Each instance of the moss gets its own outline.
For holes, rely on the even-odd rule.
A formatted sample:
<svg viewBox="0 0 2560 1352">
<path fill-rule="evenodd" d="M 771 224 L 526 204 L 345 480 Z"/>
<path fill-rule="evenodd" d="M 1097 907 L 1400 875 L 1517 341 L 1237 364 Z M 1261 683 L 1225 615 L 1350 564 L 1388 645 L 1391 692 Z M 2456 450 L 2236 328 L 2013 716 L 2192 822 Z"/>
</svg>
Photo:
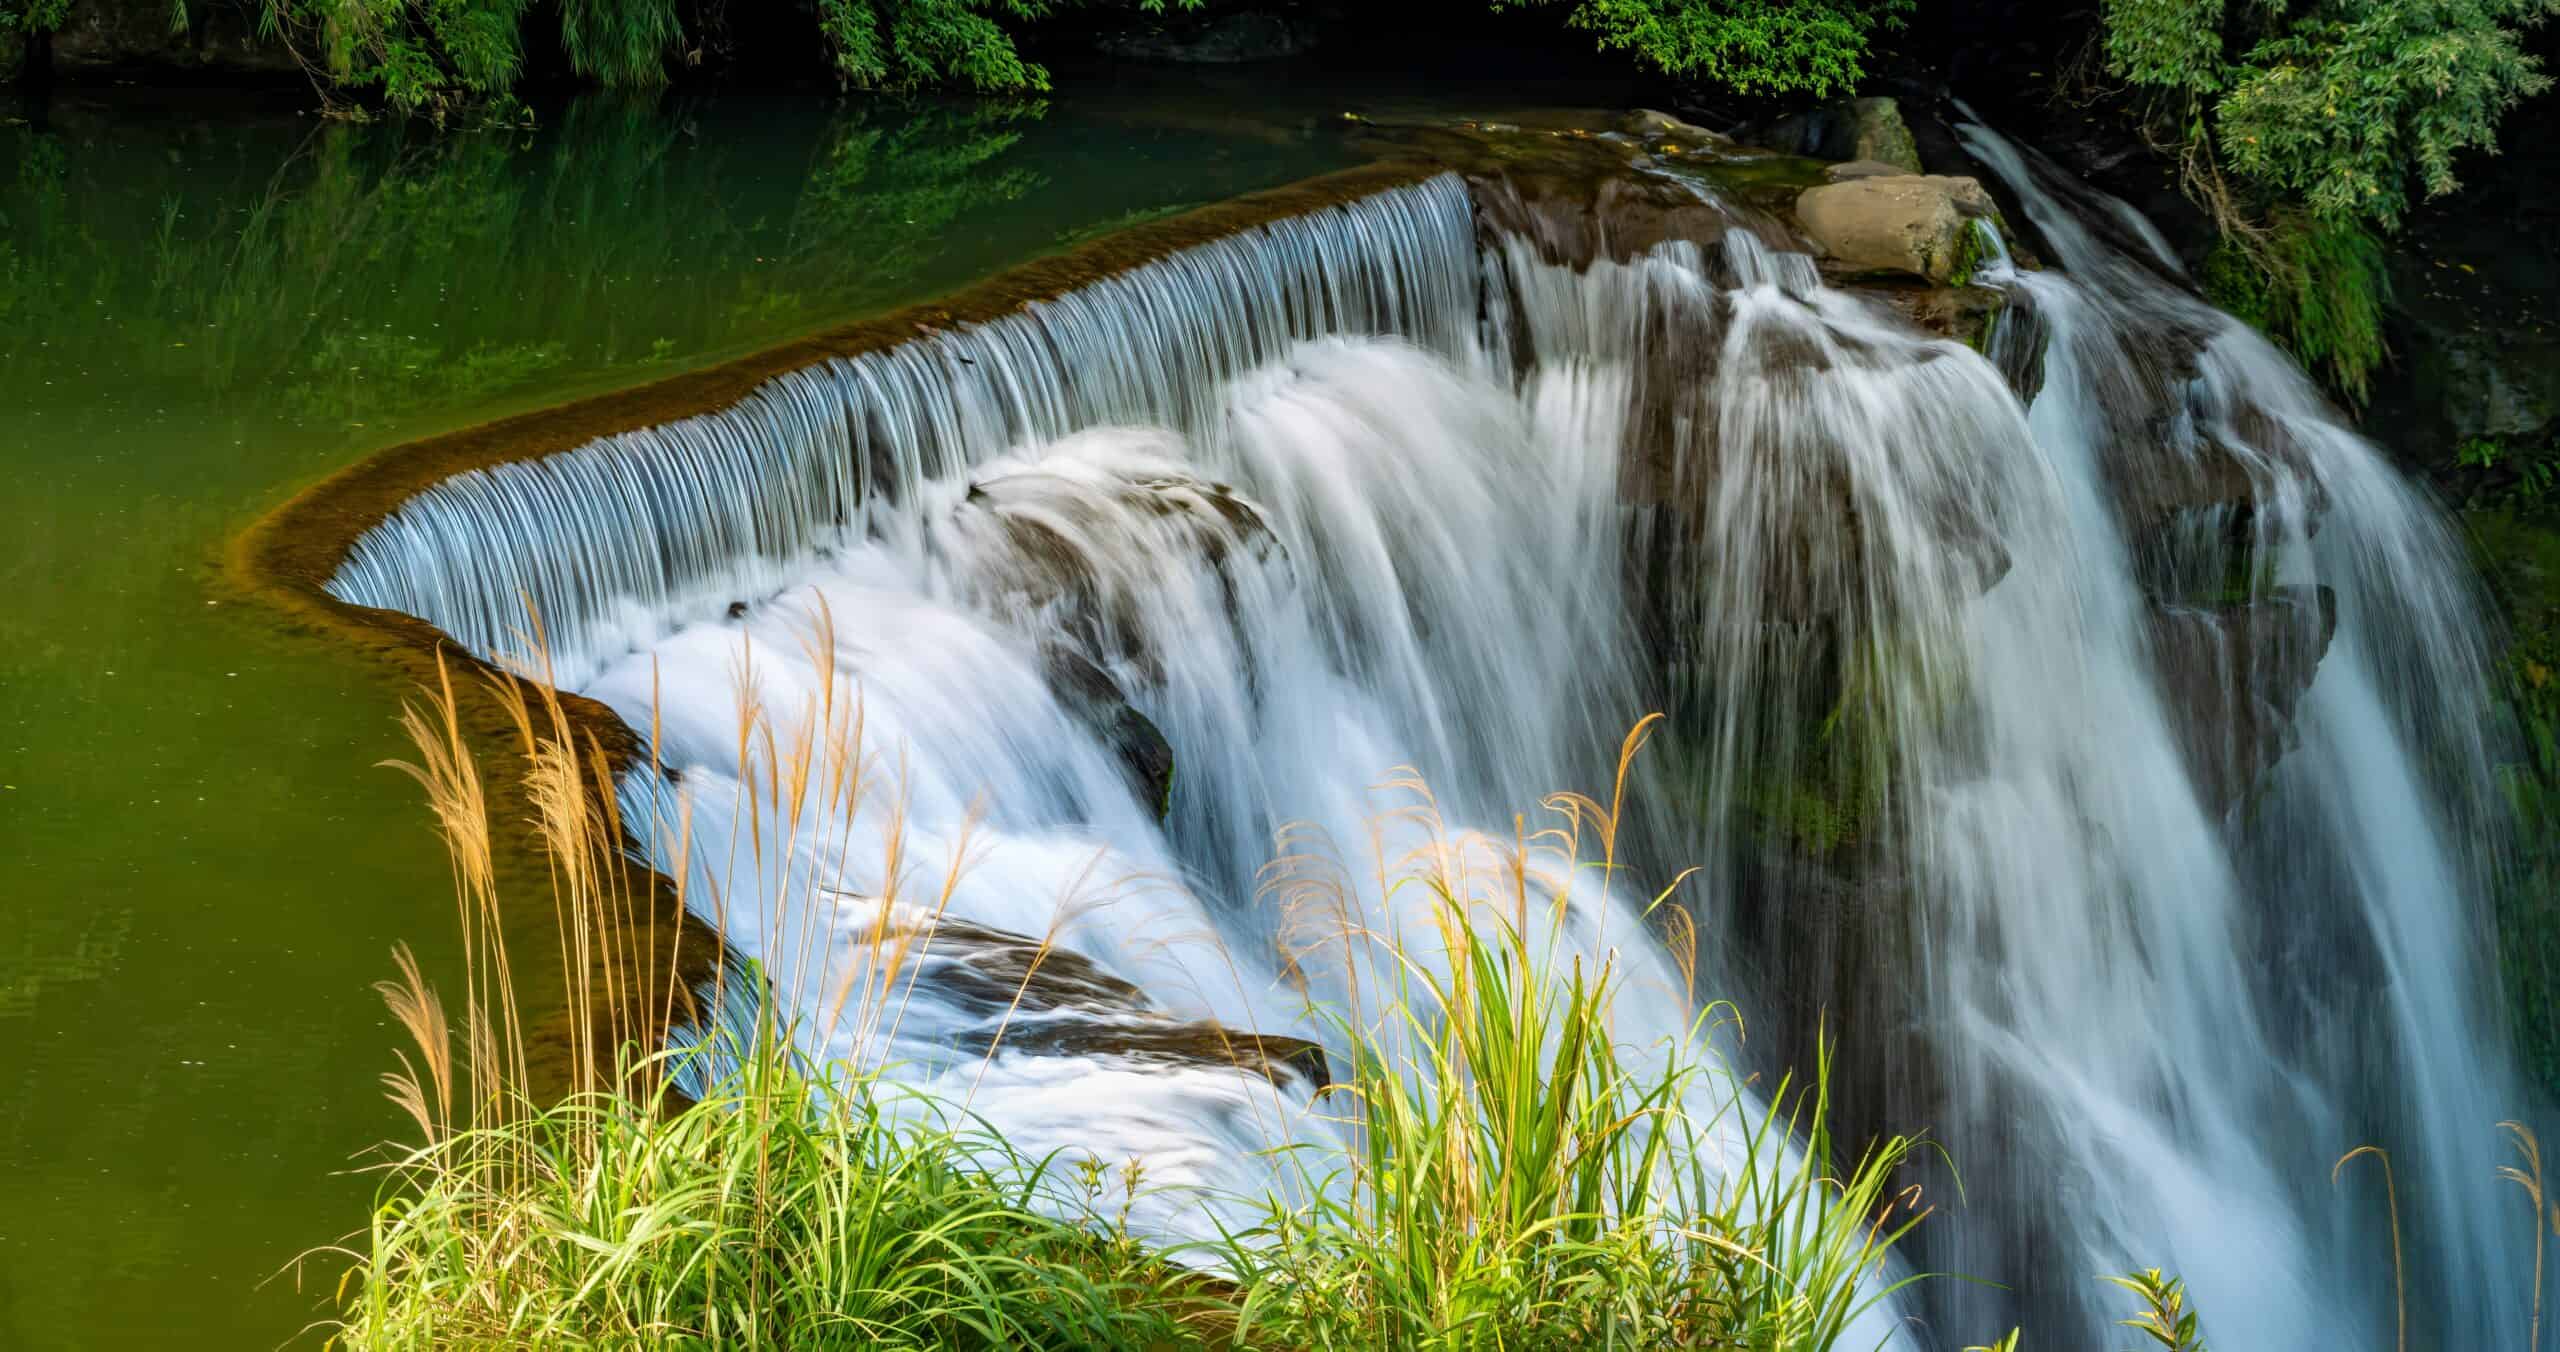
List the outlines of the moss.
<svg viewBox="0 0 2560 1352">
<path fill-rule="evenodd" d="M 2560 1094 L 2560 517 L 2544 503 L 2538 512 L 2510 505 L 2473 510 L 2465 515 L 2483 568 L 2497 591 L 2510 636 L 2501 693 L 2517 734 L 2498 768 L 2499 784 L 2512 817 L 2516 852 L 2513 870 L 2497 882 L 2494 910 L 2501 976 L 2512 1034 L 2527 1072 L 2546 1089 Z"/>
<path fill-rule="evenodd" d="M 2390 292 L 2381 239 L 2360 225 L 2325 222 L 2295 210 L 2279 210 L 2268 220 L 2263 238 L 2252 244 L 2227 236 L 2207 256 L 2201 281 L 2212 303 L 2257 328 L 2322 377 L 2338 395 L 2359 406 L 2368 399 L 2371 378 L 2387 354 L 2382 327 Z"/>
<path fill-rule="evenodd" d="M 2005 306 L 1989 310 L 1984 316 L 1981 323 L 1967 336 L 1968 345 L 1975 351 L 1987 357 L 1994 351 L 1997 335 L 2005 312 Z"/>
<path fill-rule="evenodd" d="M 1978 222 L 1973 222 L 1959 232 L 1954 261 L 1946 284 L 1959 288 L 1972 286 L 1977 271 L 1986 263 L 1997 257 L 1996 251 L 1985 237 L 1985 228 Z"/>
</svg>

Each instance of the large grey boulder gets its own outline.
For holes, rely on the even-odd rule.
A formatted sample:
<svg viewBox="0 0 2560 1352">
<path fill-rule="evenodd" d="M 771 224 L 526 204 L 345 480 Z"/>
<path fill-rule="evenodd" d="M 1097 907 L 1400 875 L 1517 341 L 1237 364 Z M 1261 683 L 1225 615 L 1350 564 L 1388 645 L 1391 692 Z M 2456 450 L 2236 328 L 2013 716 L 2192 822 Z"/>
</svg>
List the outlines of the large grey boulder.
<svg viewBox="0 0 2560 1352">
<path fill-rule="evenodd" d="M 1966 281 L 1985 250 L 1974 223 L 1988 220 L 1997 229 L 1998 212 L 1987 192 L 1971 177 L 1909 175 L 1857 177 L 1808 189 L 1797 198 L 1796 213 L 1801 228 L 1827 257 L 1851 269 L 1907 273 L 1941 283 Z"/>
</svg>

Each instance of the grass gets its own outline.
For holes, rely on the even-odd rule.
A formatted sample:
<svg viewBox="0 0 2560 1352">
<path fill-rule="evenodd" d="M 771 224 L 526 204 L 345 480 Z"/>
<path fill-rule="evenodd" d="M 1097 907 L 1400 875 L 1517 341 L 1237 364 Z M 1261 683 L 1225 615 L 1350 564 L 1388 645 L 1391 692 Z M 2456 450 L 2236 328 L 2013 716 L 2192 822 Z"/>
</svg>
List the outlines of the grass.
<svg viewBox="0 0 2560 1352">
<path fill-rule="evenodd" d="M 1020 1157 L 956 1105 L 917 1101 L 860 1056 L 813 1064 L 800 1048 L 832 1044 L 771 1014 L 758 967 L 724 963 L 708 991 L 689 991 L 676 955 L 629 921 L 648 876 L 626 866 L 627 842 L 668 824 L 625 820 L 614 764 L 541 682 L 491 681 L 515 731 L 516 774 L 485 772 L 468 741 L 450 674 L 406 714 L 418 779 L 451 849 L 464 960 L 453 1003 L 404 951 L 384 995 L 417 1046 L 384 1081 L 418 1136 L 390 1150 L 370 1225 L 343 1245 L 333 1342 L 350 1347 L 719 1345 L 748 1347 L 1829 1348 L 1902 1281 L 1891 1255 L 1929 1208 L 1896 1172 L 1923 1143 L 1898 1137 L 1845 1156 L 1827 1133 L 1826 1063 L 1755 1110 L 1706 1041 L 1728 1010 L 1689 999 L 1690 1035 L 1652 1046 L 1625 1040 L 1612 1013 L 1633 984 L 1664 970 L 1606 955 L 1577 961 L 1554 939 L 1577 891 L 1614 882 L 1615 800 L 1549 799 L 1561 827 L 1504 843 L 1425 832 L 1423 847 L 1376 861 L 1377 896 L 1325 881 L 1306 853 L 1283 856 L 1272 876 L 1309 941 L 1365 956 L 1353 1001 L 1329 1015 L 1344 1075 L 1315 1106 L 1346 1124 L 1353 1150 L 1288 1155 L 1308 1187 L 1252 1201 L 1254 1223 L 1192 1252 L 1155 1252 L 1128 1231 L 1128 1206 L 1148 1187 L 1141 1166 Z M 780 805 L 859 800 L 873 769 L 832 749 L 859 744 L 860 709 L 810 708 L 780 731 L 775 710 L 741 713 L 741 738 Z M 535 1017 L 502 917 L 491 821 L 522 811 L 540 844 L 558 928 L 559 1015 Z M 880 1035 L 895 1027 L 931 933 L 874 925 L 863 979 L 836 990 L 824 1017 Z M 741 876 L 766 876 L 752 856 L 792 837 L 801 806 L 746 827 Z M 543 1096 L 540 1047 L 565 1044 L 565 1093 Z M 763 1010 L 743 1023 L 707 1024 L 704 1009 Z M 1388 898 L 1422 928 L 1402 933 L 1381 920 Z M 1677 912 L 1657 899 L 1653 919 L 1678 935 Z"/>
</svg>

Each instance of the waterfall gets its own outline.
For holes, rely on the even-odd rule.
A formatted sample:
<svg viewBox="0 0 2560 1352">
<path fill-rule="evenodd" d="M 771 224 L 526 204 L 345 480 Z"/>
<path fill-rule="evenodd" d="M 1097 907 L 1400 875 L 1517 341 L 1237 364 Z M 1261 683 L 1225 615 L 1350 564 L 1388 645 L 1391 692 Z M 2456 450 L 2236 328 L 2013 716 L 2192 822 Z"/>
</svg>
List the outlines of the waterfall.
<svg viewBox="0 0 2560 1352">
<path fill-rule="evenodd" d="M 571 452 L 459 474 L 426 490 L 360 539 L 329 588 L 340 599 L 426 617 L 477 653 L 520 651 L 530 602 L 544 625 L 556 672 L 575 685 L 590 650 L 610 653 L 736 597 L 774 593 L 838 532 L 859 532 L 883 503 L 999 450 L 1110 422 L 1159 423 L 1188 430 L 1214 414 L 1217 385 L 1320 333 L 1393 333 L 1447 351 L 1467 336 L 1474 311 L 1473 233 L 1463 184 L 1450 175 L 1191 248 L 1005 317 L 780 375 L 734 407 L 601 439 Z"/>
<path fill-rule="evenodd" d="M 2186 293 L 2157 234 L 2119 202 L 2084 217 L 2019 150 L 1972 127 L 1966 142 L 2010 182 L 2059 266 L 1985 272 L 2008 301 L 1982 348 L 1931 336 L 1768 240 L 1783 232 L 1735 207 L 1721 233 L 1570 266 L 1481 221 L 1451 174 L 1186 250 L 996 320 L 779 376 L 736 406 L 436 484 L 360 539 L 329 588 L 340 599 L 420 615 L 484 656 L 517 654 L 528 599 L 541 615 L 556 677 L 652 732 L 668 777 L 634 776 L 629 814 L 668 869 L 818 1055 L 856 1057 L 982 1119 L 1024 1153 L 1147 1166 L 1129 1223 L 1160 1240 L 1200 1239 L 1245 1217 L 1237 1200 L 1312 1186 L 1274 1148 L 1345 1149 L 1341 1126 L 1312 1103 L 1339 1025 L 1424 913 L 1370 861 L 1432 856 L 1488 880 L 1530 794 L 1602 787 L 1617 736 L 1649 709 L 1670 715 L 1623 850 L 1641 881 L 1690 865 L 1710 990 L 1744 997 L 1756 1067 L 1801 1064 L 1817 1025 L 1842 1043 L 1841 1110 L 1861 1128 L 1929 1128 L 1964 1177 L 1921 1231 L 1929 1264 L 2012 1288 L 1936 1283 L 1923 1308 L 1878 1314 L 1855 1343 L 1957 1347 L 2026 1320 L 2031 1336 L 2078 1346 L 2115 1317 L 2095 1274 L 2156 1265 L 2184 1273 L 2219 1347 L 2303 1350 L 2364 1343 L 2388 1318 L 2387 1218 L 2363 1181 L 2331 1189 L 2331 1161 L 2368 1140 L 2393 1149 L 2422 1325 L 2449 1344 L 2523 1338 L 2490 1149 L 2515 1097 L 2490 1016 L 2480 898 L 2496 850 L 2478 601 L 2443 523 L 2267 344 Z M 1620 961 L 1622 1034 L 1648 1042 L 1688 1026 L 1684 973 L 1643 928 L 1633 886 L 1577 890 L 1559 920 L 1566 953 Z M 1293 858 L 1335 861 L 1323 888 L 1273 889 L 1266 867 L 1281 829 Z M 1430 784 L 1429 814 L 1380 775 L 1402 765 Z M 1701 1117 L 1748 1090 L 1708 1078 Z"/>
<path fill-rule="evenodd" d="M 2265 340 L 2177 286 L 2158 236 L 2125 205 L 2073 183 L 1984 127 L 1965 126 L 1967 148 L 2006 181 L 2056 256 L 2054 271 L 2007 274 L 2042 344 L 2044 381 L 2028 416 L 2066 505 L 2055 605 L 2078 622 L 2078 651 L 2058 655 L 2030 616 L 2025 555 L 1979 613 L 1976 688 L 1987 746 L 1933 789 L 1943 808 L 1913 843 L 1930 944 L 1916 975 L 1942 1063 L 1950 1134 L 2002 1133 L 2010 1149 L 1973 1167 L 2008 1223 L 1952 1227 L 1965 1259 L 2020 1277 L 2059 1266 L 2044 1303 L 2092 1308 L 2100 1297 L 2078 1274 L 2154 1265 L 2184 1273 L 2219 1345 L 2277 1349 L 2363 1345 L 2391 1325 L 2390 1211 L 2374 1179 L 2332 1189 L 2330 1164 L 2358 1144 L 2384 1144 L 2397 1171 L 2414 1332 L 2422 1345 L 2519 1345 L 2531 1303 L 2523 1217 L 2496 1176 L 2498 1124 L 2519 1107 L 2495 1014 L 2483 896 L 2500 848 L 2489 756 L 2488 659 L 2476 587 L 2447 525 Z"/>
</svg>

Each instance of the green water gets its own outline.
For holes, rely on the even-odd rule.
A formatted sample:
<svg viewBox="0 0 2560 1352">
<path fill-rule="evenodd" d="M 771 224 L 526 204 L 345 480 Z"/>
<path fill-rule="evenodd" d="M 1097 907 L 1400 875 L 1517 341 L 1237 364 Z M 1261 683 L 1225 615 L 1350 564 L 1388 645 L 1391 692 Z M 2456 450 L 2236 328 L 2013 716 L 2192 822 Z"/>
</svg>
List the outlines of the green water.
<svg viewBox="0 0 2560 1352">
<path fill-rule="evenodd" d="M 297 1290 L 291 1260 L 363 1224 L 373 1182 L 347 1170 L 400 1124 L 374 1088 L 399 1039 L 369 988 L 404 939 L 438 967 L 451 921 L 443 857 L 409 783 L 373 763 L 405 752 L 394 725 L 401 678 L 221 593 L 215 575 L 224 542 L 295 489 L 386 444 L 661 373 L 933 293 L 1112 225 L 1337 167 L 1354 157 L 1317 111 L 1233 117 L 1218 99 L 1110 96 L 1031 107 L 847 105 L 816 97 L 586 103 L 545 110 L 540 129 L 438 136 L 318 123 L 283 105 L 135 92 L 58 100 L 39 124 L 0 125 L 0 1112 L 0 1346 L 271 1347 L 323 1315 L 335 1267 L 320 1262 Z"/>
</svg>

